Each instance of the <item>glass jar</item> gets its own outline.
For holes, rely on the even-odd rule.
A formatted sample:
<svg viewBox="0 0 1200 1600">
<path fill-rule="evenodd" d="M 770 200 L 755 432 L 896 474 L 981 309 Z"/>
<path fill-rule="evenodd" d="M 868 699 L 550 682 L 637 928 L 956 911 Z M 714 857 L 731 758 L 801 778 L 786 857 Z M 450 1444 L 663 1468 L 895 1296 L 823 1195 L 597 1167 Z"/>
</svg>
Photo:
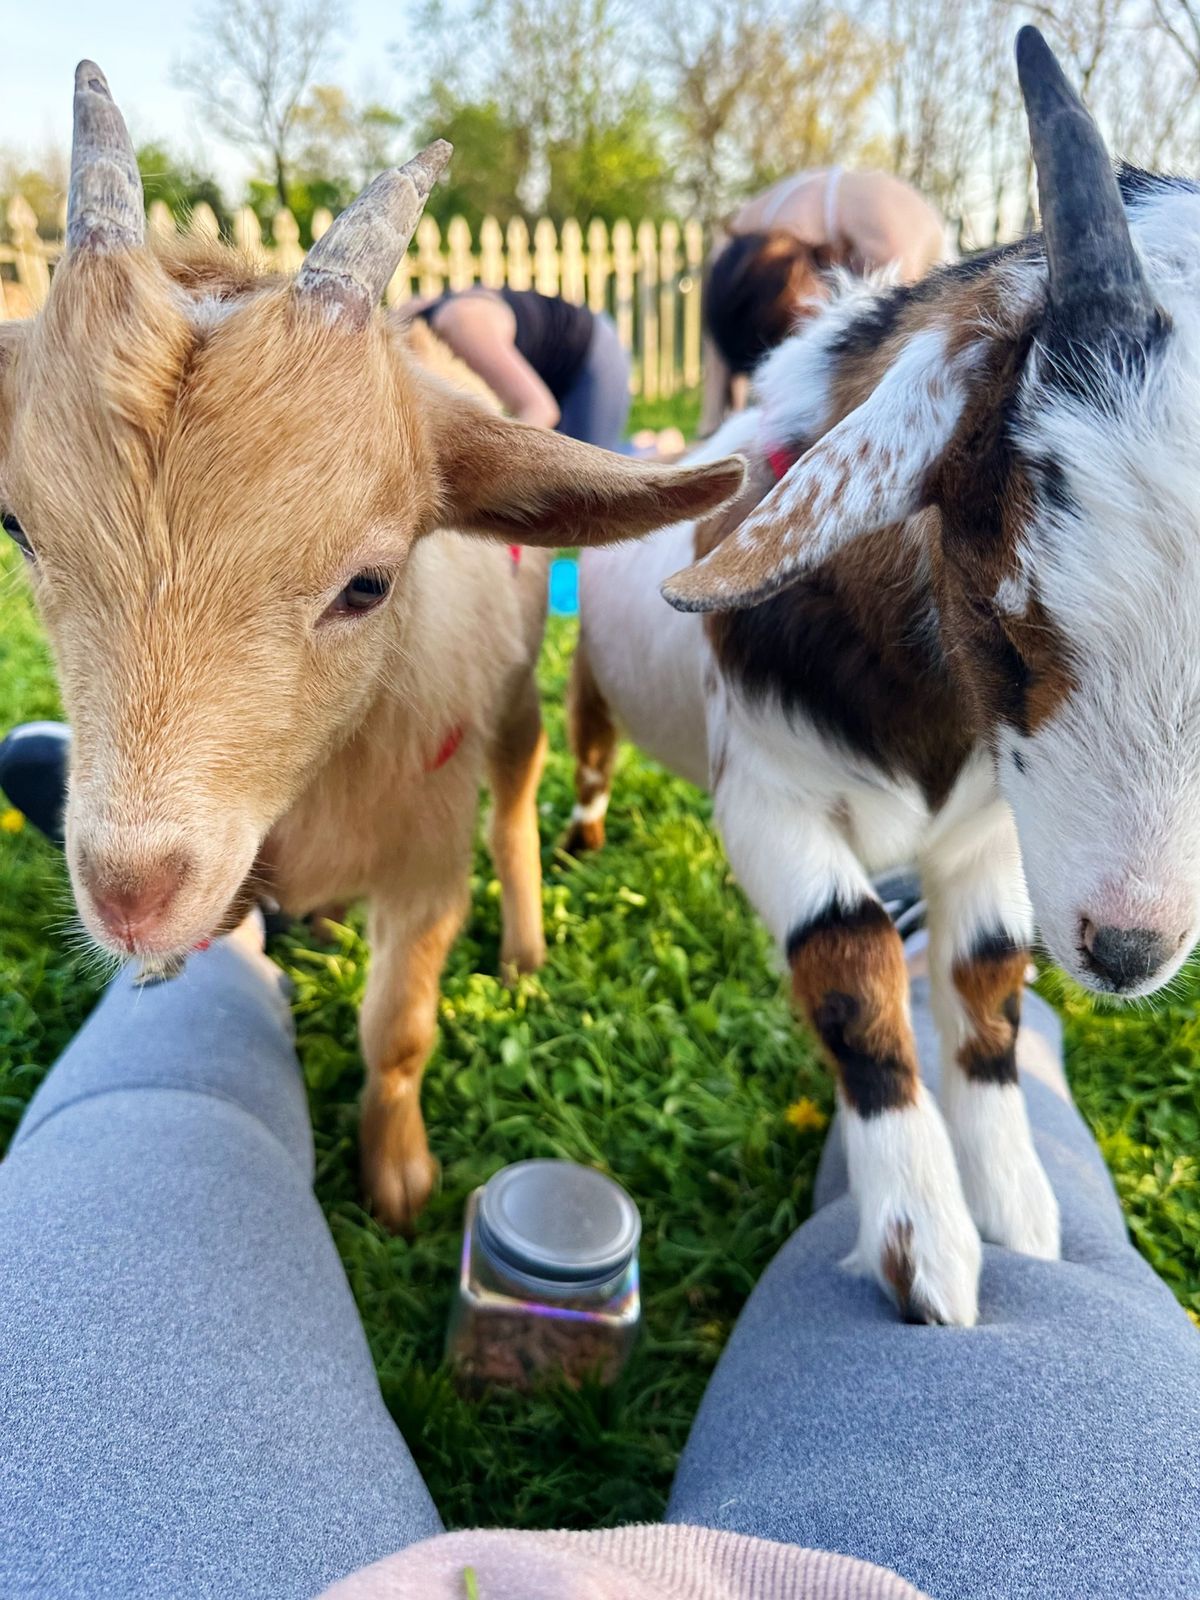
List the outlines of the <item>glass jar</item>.
<svg viewBox="0 0 1200 1600">
<path fill-rule="evenodd" d="M 619 1373 L 635 1341 L 640 1319 L 638 1248 L 642 1223 L 630 1195 L 606 1175 L 566 1160 L 532 1160 L 505 1167 L 470 1196 L 466 1208 L 459 1285 L 448 1328 L 447 1357 L 459 1382 L 469 1388 L 493 1383 L 524 1390 L 541 1378 L 560 1378 L 575 1386 L 589 1379 L 610 1384 Z"/>
</svg>

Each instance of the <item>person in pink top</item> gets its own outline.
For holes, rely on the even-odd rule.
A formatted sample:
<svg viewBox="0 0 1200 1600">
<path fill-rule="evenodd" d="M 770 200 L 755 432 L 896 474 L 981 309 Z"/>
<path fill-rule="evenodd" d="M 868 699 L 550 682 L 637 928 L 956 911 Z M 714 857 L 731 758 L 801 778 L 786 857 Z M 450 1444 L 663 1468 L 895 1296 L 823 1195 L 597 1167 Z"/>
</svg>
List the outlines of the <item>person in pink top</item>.
<svg viewBox="0 0 1200 1600">
<path fill-rule="evenodd" d="M 945 225 L 936 211 L 911 186 L 890 174 L 830 168 L 799 173 L 781 180 L 744 204 L 727 223 L 727 237 L 711 257 L 704 294 L 706 335 L 703 434 L 715 431 L 730 404 L 743 404 L 747 380 L 762 358 L 792 331 L 808 306 L 819 302 L 828 293 L 828 271 L 836 267 L 860 275 L 889 268 L 900 282 L 914 282 L 945 257 Z"/>
</svg>

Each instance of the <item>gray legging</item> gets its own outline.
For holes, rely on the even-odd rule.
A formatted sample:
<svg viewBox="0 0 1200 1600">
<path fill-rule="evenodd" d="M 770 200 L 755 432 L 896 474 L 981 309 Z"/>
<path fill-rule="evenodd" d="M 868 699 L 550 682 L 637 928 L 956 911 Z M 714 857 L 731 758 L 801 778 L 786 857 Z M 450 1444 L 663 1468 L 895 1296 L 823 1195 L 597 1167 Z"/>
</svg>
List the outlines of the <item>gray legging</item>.
<svg viewBox="0 0 1200 1600">
<path fill-rule="evenodd" d="M 312 1138 L 277 972 L 247 943 L 225 940 L 192 961 L 181 980 L 136 993 L 120 978 L 33 1099 L 0 1176 L 0 1596 L 27 1597 L 207 1596 L 307 1600 L 347 1571 L 439 1530 L 439 1518 L 404 1442 L 384 1409 L 348 1286 L 312 1191 Z M 1128 1245 L 1108 1178 L 1079 1116 L 1052 1087 L 1028 1083 L 1038 1143 L 1063 1207 L 1066 1260 L 1052 1265 L 987 1250 L 981 1327 L 973 1332 L 903 1327 L 872 1287 L 838 1269 L 854 1226 L 833 1140 L 820 1182 L 821 1209 L 785 1246 L 751 1299 L 711 1385 L 679 1471 L 670 1516 L 853 1553 L 897 1568 L 936 1597 L 1038 1596 L 1173 1600 L 1200 1595 L 1200 1340 L 1170 1295 Z"/>
<path fill-rule="evenodd" d="M 587 355 L 571 386 L 562 397 L 557 431 L 576 439 L 615 451 L 621 450 L 630 409 L 630 360 L 620 342 L 615 326 L 605 314 L 595 315 L 592 337 Z"/>
</svg>

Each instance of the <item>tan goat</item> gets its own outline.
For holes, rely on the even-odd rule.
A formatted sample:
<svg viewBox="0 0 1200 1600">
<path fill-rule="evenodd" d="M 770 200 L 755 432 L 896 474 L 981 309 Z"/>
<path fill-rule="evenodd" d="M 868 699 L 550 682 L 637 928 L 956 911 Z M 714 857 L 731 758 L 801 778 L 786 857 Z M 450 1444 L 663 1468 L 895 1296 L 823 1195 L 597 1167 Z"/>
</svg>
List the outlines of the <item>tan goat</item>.
<svg viewBox="0 0 1200 1600">
<path fill-rule="evenodd" d="M 237 917 L 261 887 L 296 913 L 359 896 L 368 898 L 372 967 L 361 1022 L 368 1079 L 363 1118 L 363 1165 L 368 1198 L 388 1225 L 403 1225 L 424 1202 L 434 1177 L 419 1106 L 420 1076 L 434 1039 L 439 972 L 464 915 L 478 790 L 485 768 L 495 799 L 491 843 L 503 892 L 503 964 L 529 970 L 543 959 L 536 791 L 544 746 L 534 674 L 545 609 L 545 556 L 517 560 L 511 545 L 604 544 L 719 505 L 741 484 L 740 461 L 677 470 L 641 465 L 499 417 L 412 360 L 403 337 L 376 309 L 450 149 L 443 143 L 375 181 L 311 251 L 294 283 L 254 275 L 231 251 L 202 261 L 159 259 L 145 247 L 142 188 L 125 126 L 99 69 L 85 61 L 77 71 L 66 255 L 37 320 L 0 329 L 0 501 L 8 530 L 26 550 L 75 736 L 66 830 L 72 884 L 85 927 L 107 950 L 171 962 Z"/>
</svg>

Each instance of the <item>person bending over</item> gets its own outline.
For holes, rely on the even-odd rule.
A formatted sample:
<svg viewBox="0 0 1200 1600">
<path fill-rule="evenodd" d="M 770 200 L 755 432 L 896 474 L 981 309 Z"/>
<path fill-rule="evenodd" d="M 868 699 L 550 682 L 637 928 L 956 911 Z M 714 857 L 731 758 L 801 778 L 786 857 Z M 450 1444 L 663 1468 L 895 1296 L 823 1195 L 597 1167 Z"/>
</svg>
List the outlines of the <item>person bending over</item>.
<svg viewBox="0 0 1200 1600">
<path fill-rule="evenodd" d="M 744 405 L 747 380 L 764 356 L 793 331 L 808 307 L 815 307 L 828 294 L 828 270 L 838 267 L 859 275 L 891 267 L 901 282 L 915 281 L 945 256 L 945 227 L 937 212 L 908 183 L 885 173 L 845 171 L 837 168 L 793 174 L 746 202 L 727 224 L 727 239 L 712 253 L 705 288 L 705 388 L 702 436 L 716 430 L 730 406 Z"/>
<path fill-rule="evenodd" d="M 610 319 L 564 299 L 529 290 L 476 287 L 414 302 L 404 315 L 422 319 L 439 338 L 486 383 L 513 417 L 612 450 L 620 449 L 630 406 L 630 363 Z"/>
</svg>

